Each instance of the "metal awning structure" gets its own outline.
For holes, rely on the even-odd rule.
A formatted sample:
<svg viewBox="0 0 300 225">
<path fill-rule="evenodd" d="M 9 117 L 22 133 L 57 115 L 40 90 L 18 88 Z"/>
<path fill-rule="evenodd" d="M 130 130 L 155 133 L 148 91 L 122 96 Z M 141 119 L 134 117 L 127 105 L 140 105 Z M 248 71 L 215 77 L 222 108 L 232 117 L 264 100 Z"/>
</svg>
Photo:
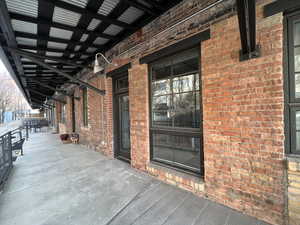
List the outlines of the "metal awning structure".
<svg viewBox="0 0 300 225">
<path fill-rule="evenodd" d="M 49 97 L 49 100 L 58 88 L 65 83 L 70 81 L 81 84 L 74 76 L 84 67 L 87 67 L 92 61 L 96 53 L 106 51 L 156 18 L 181 1 L 182 0 L 0 0 L 0 56 L 6 66 L 16 82 L 33 108 L 43 105 L 43 102 Z M 47 64 L 48 68 L 44 65 Z"/>
</svg>

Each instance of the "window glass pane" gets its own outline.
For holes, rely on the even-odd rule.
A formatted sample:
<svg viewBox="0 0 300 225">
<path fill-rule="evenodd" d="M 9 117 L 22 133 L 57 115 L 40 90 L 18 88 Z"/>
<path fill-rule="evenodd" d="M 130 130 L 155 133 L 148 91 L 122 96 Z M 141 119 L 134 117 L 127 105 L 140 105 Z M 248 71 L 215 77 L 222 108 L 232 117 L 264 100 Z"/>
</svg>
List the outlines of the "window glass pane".
<svg viewBox="0 0 300 225">
<path fill-rule="evenodd" d="M 191 136 L 191 132 L 188 128 L 200 128 L 201 121 L 200 91 L 199 72 L 199 48 L 193 48 L 163 59 L 151 64 L 151 75 L 152 82 L 151 87 L 152 123 L 153 127 L 152 136 L 152 159 L 170 165 L 186 169 L 196 172 L 200 172 L 200 153 L 201 149 L 200 142 L 200 138 Z M 171 131 L 162 131 L 159 127 L 166 129 L 166 125 Z"/>
<path fill-rule="evenodd" d="M 152 91 L 153 95 L 158 95 L 169 94 L 171 93 L 170 84 L 171 70 L 171 66 L 166 66 L 164 67 L 154 67 L 152 71 Z"/>
<path fill-rule="evenodd" d="M 159 67 L 153 67 L 152 76 L 153 81 L 161 80 L 165 80 L 169 78 L 171 74 L 171 66 L 161 66 Z"/>
<path fill-rule="evenodd" d="M 172 63 L 174 66 L 183 62 L 189 62 L 189 65 L 196 65 L 197 63 L 197 68 L 192 71 L 198 70 L 199 60 L 199 48 L 192 48 L 194 49 L 189 49 L 176 54 L 170 57 L 170 59 Z"/>
<path fill-rule="evenodd" d="M 172 143 L 174 139 L 172 136 L 164 134 L 153 134 L 153 159 L 166 161 L 173 162 L 173 145 Z"/>
<path fill-rule="evenodd" d="M 296 74 L 295 75 L 295 96 L 296 98 L 300 98 L 300 73 Z"/>
<path fill-rule="evenodd" d="M 294 45 L 300 45 L 300 22 L 296 22 L 294 25 Z"/>
<path fill-rule="evenodd" d="M 195 90 L 200 90 L 200 85 L 199 78 L 200 80 L 199 75 L 198 73 L 196 74 L 195 75 L 195 79 L 194 77 L 195 81 Z"/>
<path fill-rule="evenodd" d="M 296 116 L 295 114 L 296 118 L 296 148 L 294 153 L 300 153 L 300 111 L 296 111 Z"/>
<path fill-rule="evenodd" d="M 170 94 L 170 81 L 169 79 L 166 79 L 162 80 L 154 81 L 152 85 L 153 94 L 154 96 L 161 95 Z"/>
<path fill-rule="evenodd" d="M 194 87 L 194 74 L 191 74 L 191 75 L 176 77 L 173 80 L 173 92 L 175 93 L 179 93 L 184 92 L 193 91 Z"/>
<path fill-rule="evenodd" d="M 180 62 L 174 65 L 174 69 L 173 74 L 176 75 L 187 73 L 200 70 L 199 69 L 198 67 L 199 65 L 198 60 L 199 60 L 198 56 L 197 58 L 195 58 Z"/>
<path fill-rule="evenodd" d="M 121 79 L 117 80 L 117 89 L 121 89 L 128 88 L 128 79 L 126 76 L 126 79 Z"/>
<path fill-rule="evenodd" d="M 129 108 L 129 96 L 123 96 L 119 98 L 120 115 L 120 119 L 121 141 L 121 149 L 129 149 L 130 147 L 130 124 L 129 119 L 130 121 Z"/>
<path fill-rule="evenodd" d="M 294 50 L 294 60 L 295 72 L 300 72 L 300 47 L 296 48 Z"/>
<path fill-rule="evenodd" d="M 187 92 L 189 93 L 175 94 L 174 97 L 174 114 L 173 112 L 174 126 L 176 127 L 180 127 L 199 128 L 200 126 L 200 110 L 199 93 L 193 92 Z"/>
<path fill-rule="evenodd" d="M 165 96 L 153 97 L 152 104 L 152 117 L 153 125 L 158 126 L 172 126 L 171 113 L 171 98 L 170 94 Z"/>
<path fill-rule="evenodd" d="M 177 136 L 174 141 L 175 148 L 174 149 L 174 162 L 177 163 L 194 168 L 200 169 L 200 138 L 183 136 Z"/>
<path fill-rule="evenodd" d="M 195 170 L 200 170 L 200 138 L 196 137 L 171 135 L 167 134 L 153 134 L 153 159 L 159 161 L 166 162 L 172 165 L 184 168 L 189 168 Z"/>
</svg>

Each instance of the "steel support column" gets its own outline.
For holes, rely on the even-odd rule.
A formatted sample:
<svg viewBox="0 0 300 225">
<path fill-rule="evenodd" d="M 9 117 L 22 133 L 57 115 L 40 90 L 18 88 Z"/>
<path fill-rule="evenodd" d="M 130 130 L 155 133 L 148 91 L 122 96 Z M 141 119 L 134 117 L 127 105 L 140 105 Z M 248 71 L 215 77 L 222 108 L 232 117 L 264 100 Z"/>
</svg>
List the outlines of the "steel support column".
<svg viewBox="0 0 300 225">
<path fill-rule="evenodd" d="M 255 0 L 237 0 L 237 7 L 239 26 L 240 33 L 241 43 L 242 48 L 240 52 L 240 59 L 241 61 L 259 57 L 260 55 L 260 49 L 258 45 L 256 45 L 256 7 Z"/>
</svg>

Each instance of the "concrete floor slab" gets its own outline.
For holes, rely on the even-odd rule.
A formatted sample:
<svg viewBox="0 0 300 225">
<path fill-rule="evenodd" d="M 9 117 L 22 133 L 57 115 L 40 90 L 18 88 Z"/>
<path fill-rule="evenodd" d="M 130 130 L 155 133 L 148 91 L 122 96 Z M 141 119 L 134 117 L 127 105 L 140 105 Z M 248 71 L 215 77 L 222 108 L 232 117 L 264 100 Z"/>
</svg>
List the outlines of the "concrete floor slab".
<svg viewBox="0 0 300 225">
<path fill-rule="evenodd" d="M 255 219 L 223 206 L 161 182 L 152 177 L 133 169 L 127 163 L 106 157 L 100 153 L 92 151 L 80 145 L 62 144 L 57 135 L 46 133 L 31 134 L 30 140 L 24 145 L 24 156 L 18 158 L 3 192 L 0 196 L 0 217 L 1 225 L 128 225 L 132 224 L 137 225 L 237 225 L 259 225 L 266 224 Z"/>
</svg>

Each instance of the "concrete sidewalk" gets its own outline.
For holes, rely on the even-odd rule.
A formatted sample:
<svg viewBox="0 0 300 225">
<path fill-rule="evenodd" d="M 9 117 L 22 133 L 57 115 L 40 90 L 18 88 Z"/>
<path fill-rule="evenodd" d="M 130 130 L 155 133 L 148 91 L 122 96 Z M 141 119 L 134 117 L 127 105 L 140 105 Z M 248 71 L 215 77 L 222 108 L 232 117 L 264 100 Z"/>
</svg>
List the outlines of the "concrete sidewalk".
<svg viewBox="0 0 300 225">
<path fill-rule="evenodd" d="M 25 155 L 17 160 L 4 191 L 0 196 L 0 225 L 7 225 L 119 225 L 160 225 L 164 224 L 173 225 L 262 225 L 266 224 L 228 208 L 199 197 L 185 191 L 163 183 L 147 175 L 130 168 L 128 164 L 118 160 L 110 159 L 97 152 L 92 151 L 78 145 L 68 144 L 62 145 L 57 135 L 46 133 L 39 133 L 30 135 L 30 141 L 25 143 L 24 151 Z"/>
</svg>

